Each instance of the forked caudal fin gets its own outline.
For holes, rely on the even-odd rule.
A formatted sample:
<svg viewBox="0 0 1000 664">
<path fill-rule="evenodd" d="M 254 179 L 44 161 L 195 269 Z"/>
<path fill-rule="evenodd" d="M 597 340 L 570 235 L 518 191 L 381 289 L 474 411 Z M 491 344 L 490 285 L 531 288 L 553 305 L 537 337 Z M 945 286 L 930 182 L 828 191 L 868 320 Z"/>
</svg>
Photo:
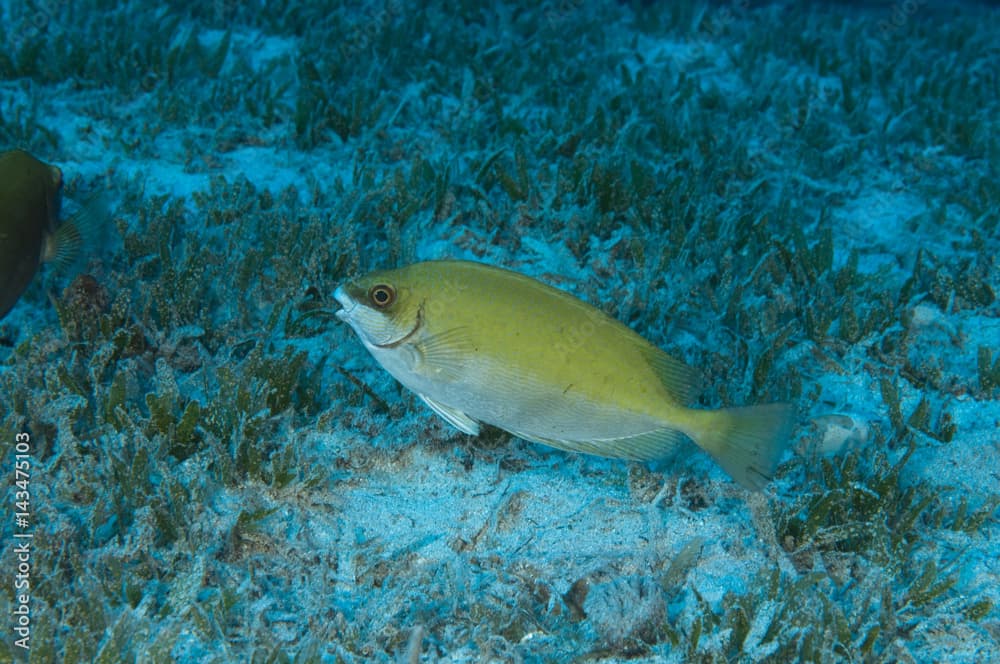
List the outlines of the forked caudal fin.
<svg viewBox="0 0 1000 664">
<path fill-rule="evenodd" d="M 785 447 L 789 441 L 793 420 L 794 410 L 791 405 L 781 403 L 710 411 L 712 417 L 706 420 L 707 425 L 694 439 L 696 443 L 713 457 L 736 482 L 751 490 L 761 490 L 772 477 Z"/>
</svg>

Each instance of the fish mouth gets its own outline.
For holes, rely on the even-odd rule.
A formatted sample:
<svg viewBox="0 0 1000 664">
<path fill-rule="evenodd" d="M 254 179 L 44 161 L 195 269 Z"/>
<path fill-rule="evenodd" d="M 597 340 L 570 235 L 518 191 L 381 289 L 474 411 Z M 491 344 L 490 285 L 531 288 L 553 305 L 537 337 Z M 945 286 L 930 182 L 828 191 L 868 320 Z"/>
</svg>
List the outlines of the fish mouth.
<svg viewBox="0 0 1000 664">
<path fill-rule="evenodd" d="M 339 286 L 334 293 L 334 299 L 343 307 L 334 312 L 337 318 L 344 322 L 350 322 L 351 316 L 354 310 L 358 305 L 357 301 L 351 298 L 347 293 L 343 286 Z"/>
</svg>

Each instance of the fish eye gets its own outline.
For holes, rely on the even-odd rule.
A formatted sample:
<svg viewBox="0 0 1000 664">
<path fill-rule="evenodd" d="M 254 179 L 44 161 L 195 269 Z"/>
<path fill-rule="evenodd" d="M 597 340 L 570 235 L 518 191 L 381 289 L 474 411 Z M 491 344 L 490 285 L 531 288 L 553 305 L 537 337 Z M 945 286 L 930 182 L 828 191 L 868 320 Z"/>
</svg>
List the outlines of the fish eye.
<svg viewBox="0 0 1000 664">
<path fill-rule="evenodd" d="M 368 295 L 369 299 L 375 307 L 381 309 L 389 306 L 396 300 L 396 291 L 390 284 L 376 284 L 370 288 Z"/>
</svg>

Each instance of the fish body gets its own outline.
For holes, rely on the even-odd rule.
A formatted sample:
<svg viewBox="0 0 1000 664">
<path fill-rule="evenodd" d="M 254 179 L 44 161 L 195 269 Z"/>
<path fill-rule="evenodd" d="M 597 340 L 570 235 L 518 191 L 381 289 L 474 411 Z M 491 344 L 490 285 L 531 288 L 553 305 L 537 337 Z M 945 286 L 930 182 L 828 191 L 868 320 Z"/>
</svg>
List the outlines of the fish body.
<svg viewBox="0 0 1000 664">
<path fill-rule="evenodd" d="M 36 273 L 41 262 L 53 258 L 58 252 L 58 223 L 61 198 L 62 175 L 59 168 L 43 163 L 22 149 L 0 153 L 0 318 L 4 317 L 13 307 Z"/>
<path fill-rule="evenodd" d="M 609 457 L 645 460 L 666 457 L 687 437 L 711 454 L 735 480 L 752 489 L 762 488 L 774 472 L 790 430 L 792 409 L 784 404 L 717 410 L 690 409 L 699 381 L 696 371 L 662 351 L 626 326 L 574 296 L 516 272 L 467 261 L 432 261 L 370 274 L 339 287 L 334 296 L 343 307 L 336 315 L 350 325 L 376 360 L 407 388 L 413 391 L 438 414 L 465 433 L 478 434 L 480 422 L 494 425 L 528 440 L 564 449 Z"/>
</svg>

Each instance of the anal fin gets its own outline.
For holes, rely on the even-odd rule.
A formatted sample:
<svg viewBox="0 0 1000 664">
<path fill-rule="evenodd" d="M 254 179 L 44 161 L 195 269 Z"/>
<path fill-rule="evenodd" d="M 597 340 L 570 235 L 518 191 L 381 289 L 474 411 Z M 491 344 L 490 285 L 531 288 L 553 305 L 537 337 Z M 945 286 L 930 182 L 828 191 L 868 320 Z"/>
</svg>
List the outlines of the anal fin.
<svg viewBox="0 0 1000 664">
<path fill-rule="evenodd" d="M 641 461 L 658 459 L 670 456 L 678 446 L 689 440 L 687 436 L 678 430 L 664 428 L 633 435 L 606 439 L 582 440 L 557 439 L 538 436 L 519 431 L 510 432 L 524 439 L 564 450 L 591 454 L 604 457 L 627 459 Z"/>
</svg>

